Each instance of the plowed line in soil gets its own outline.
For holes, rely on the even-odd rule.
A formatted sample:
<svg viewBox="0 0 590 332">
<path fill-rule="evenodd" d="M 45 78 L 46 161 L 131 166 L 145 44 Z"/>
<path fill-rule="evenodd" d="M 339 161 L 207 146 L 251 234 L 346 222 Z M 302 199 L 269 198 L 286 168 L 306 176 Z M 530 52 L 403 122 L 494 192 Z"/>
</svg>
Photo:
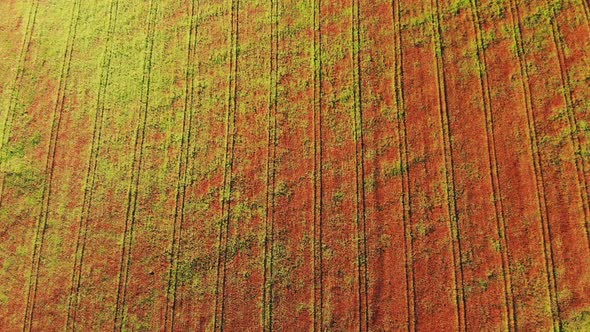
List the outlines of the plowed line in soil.
<svg viewBox="0 0 590 332">
<path fill-rule="evenodd" d="M 66 322 L 66 330 L 71 331 L 75 330 L 76 316 L 79 304 L 80 296 L 79 292 L 80 288 L 83 262 L 87 235 L 89 213 L 93 197 L 93 192 L 96 176 L 96 172 L 99 156 L 103 125 L 103 120 L 105 105 L 105 99 L 109 78 L 112 53 L 112 41 L 116 26 L 116 21 L 118 10 L 118 0 L 112 0 L 110 6 L 106 44 L 102 62 L 100 80 L 98 91 L 96 111 L 91 149 L 88 165 L 86 179 L 84 189 L 84 194 L 82 210 L 78 226 L 78 231 L 76 243 L 75 258 L 72 271 L 71 286 L 68 305 L 68 312 Z"/>
<path fill-rule="evenodd" d="M 165 315 L 165 331 L 175 331 L 176 300 L 178 276 L 178 268 L 182 235 L 182 227 L 184 219 L 187 182 L 187 169 L 189 162 L 189 153 L 191 144 L 190 139 L 192 131 L 192 125 L 194 101 L 195 69 L 193 65 L 195 62 L 195 53 L 197 45 L 196 39 L 198 30 L 198 14 L 199 0 L 191 0 L 190 5 L 189 30 L 188 37 L 186 71 L 185 72 L 185 93 L 183 115 L 183 125 L 177 179 L 174 221 L 172 237 L 170 260 L 170 265 L 167 288 L 167 303 Z"/>
<path fill-rule="evenodd" d="M 368 287 L 368 259 L 366 229 L 366 207 L 365 190 L 364 167 L 364 148 L 363 125 L 361 73 L 361 58 L 360 49 L 361 45 L 360 28 L 360 10 L 358 0 L 352 0 L 352 45 L 353 71 L 354 122 L 355 157 L 356 171 L 356 211 L 357 233 L 358 282 L 359 312 L 359 331 L 369 331 Z"/>
<path fill-rule="evenodd" d="M 71 62 L 80 10 L 80 1 L 75 1 L 72 7 L 70 22 L 66 46 L 64 53 L 55 105 L 53 111 L 50 138 L 46 160 L 45 169 L 45 176 L 42 194 L 41 208 L 36 227 L 36 231 L 27 295 L 23 331 L 31 331 L 32 327 L 41 257 L 41 253 L 43 245 L 45 232 L 47 227 L 54 169 L 58 135 L 61 121 L 61 116 L 65 103 L 65 97 L 70 70 Z"/>
<path fill-rule="evenodd" d="M 442 36 L 440 21 L 440 8 L 437 0 L 431 0 L 431 6 L 434 10 L 433 23 L 437 77 L 437 83 L 441 121 L 442 135 L 444 150 L 447 204 L 453 256 L 453 266 L 455 289 L 455 297 L 457 308 L 457 321 L 459 330 L 464 332 L 467 328 L 464 289 L 464 283 L 463 270 L 461 258 L 461 244 L 456 201 L 454 167 L 447 99 L 446 98 L 446 82 L 443 59 Z"/>
<path fill-rule="evenodd" d="M 590 209 L 588 199 L 588 192 L 589 188 L 585 178 L 586 170 L 586 166 L 582 154 L 579 133 L 578 121 L 575 115 L 571 84 L 569 75 L 565 63 L 565 57 L 563 41 L 557 24 L 557 20 L 555 10 L 550 9 L 552 16 L 551 22 L 552 32 L 552 36 L 556 50 L 557 55 L 560 68 L 560 77 L 563 88 L 563 94 L 566 104 L 566 109 L 569 126 L 569 137 L 572 143 L 574 150 L 574 156 L 577 175 L 577 180 L 580 191 L 580 198 L 582 203 L 582 207 L 584 215 L 584 226 L 586 233 L 587 246 L 590 250 L 590 242 L 589 223 Z"/>
<path fill-rule="evenodd" d="M 507 330 L 512 331 L 516 329 L 516 319 L 514 307 L 514 299 L 512 289 L 512 278 L 510 270 L 509 249 L 506 234 L 506 228 L 502 194 L 500 185 L 494 128 L 493 110 L 492 106 L 489 79 L 487 72 L 487 60 L 483 43 L 483 35 L 481 26 L 480 15 L 477 0 L 470 0 L 473 18 L 473 22 L 476 35 L 476 40 L 478 59 L 478 65 L 483 104 L 486 126 L 486 133 L 490 171 L 491 184 L 493 190 L 496 221 L 502 256 L 502 269 L 503 275 Z"/>
<path fill-rule="evenodd" d="M 581 0 L 583 9 L 584 11 L 585 17 L 587 24 L 587 25 L 590 30 L 590 5 L 587 0 Z"/>
<path fill-rule="evenodd" d="M 403 61 L 402 44 L 401 21 L 401 2 L 392 0 L 393 21 L 394 35 L 395 36 L 394 43 L 395 57 L 394 61 L 395 71 L 394 86 L 397 111 L 397 127 L 399 135 L 399 156 L 402 167 L 402 199 L 404 238 L 406 287 L 407 327 L 408 331 L 416 331 L 416 307 L 415 280 L 413 262 L 413 240 L 411 232 L 411 206 L 410 199 L 411 195 L 410 186 L 409 163 L 407 135 L 407 127 L 405 119 L 405 98 L 403 90 Z"/>
<path fill-rule="evenodd" d="M 215 331 L 222 331 L 224 327 L 225 294 L 227 251 L 228 234 L 231 215 L 231 199 L 235 137 L 235 125 L 237 109 L 237 93 L 238 65 L 239 15 L 239 8 L 240 0 L 232 0 L 231 15 L 231 23 L 232 27 L 230 39 L 231 50 L 228 79 L 229 83 L 227 108 L 226 111 L 226 122 L 224 168 L 222 200 L 222 217 L 219 226 L 216 288 L 214 327 Z"/>
<path fill-rule="evenodd" d="M 131 251 L 136 213 L 139 184 L 143 157 L 143 149 L 149 104 L 153 49 L 156 20 L 157 6 L 157 2 L 149 1 L 149 13 L 145 46 L 145 55 L 141 89 L 141 96 L 140 115 L 137 126 L 136 131 L 134 147 L 134 154 L 129 185 L 127 201 L 125 228 L 123 236 L 122 252 L 121 256 L 114 322 L 114 331 L 120 331 L 123 329 L 125 317 L 125 306 L 127 286 L 129 278 L 129 268 L 131 261 Z"/>
<path fill-rule="evenodd" d="M 313 175 L 314 187 L 314 209 L 313 213 L 314 217 L 313 232 L 314 239 L 313 241 L 314 259 L 313 263 L 314 267 L 314 301 L 313 305 L 314 321 L 314 331 L 323 331 L 323 251 L 322 210 L 323 198 L 322 173 L 323 164 L 322 151 L 322 102 L 321 98 L 322 88 L 322 58 L 321 35 L 321 0 L 314 0 L 314 11 L 313 15 L 314 33 L 314 55 L 313 59 L 314 71 L 313 123 L 314 129 L 314 171 Z"/>
<path fill-rule="evenodd" d="M 538 145 L 538 141 L 536 129 L 536 122 L 532 104 L 532 98 L 527 66 L 527 61 L 524 54 L 524 44 L 522 38 L 522 25 L 519 8 L 515 0 L 510 0 L 510 11 L 513 28 L 513 35 L 517 48 L 517 52 L 522 80 L 521 78 L 522 87 L 525 99 L 525 105 L 530 142 L 529 142 L 532 154 L 539 214 L 542 230 L 543 244 L 543 248 L 550 303 L 554 330 L 557 331 L 561 329 L 561 325 L 559 305 L 557 299 L 557 287 L 555 273 L 552 242 L 548 220 L 548 211 L 546 203 L 545 181 L 541 161 L 541 155 Z"/>
<path fill-rule="evenodd" d="M 271 0 L 271 34 L 270 77 L 269 89 L 270 91 L 269 102 L 268 125 L 267 176 L 266 181 L 266 205 L 265 238 L 263 299 L 263 325 L 264 331 L 272 331 L 273 313 L 273 274 L 274 224 L 276 157 L 277 132 L 278 93 L 278 62 L 279 58 L 278 51 L 279 43 L 278 0 Z"/>
<path fill-rule="evenodd" d="M 39 3 L 39 0 L 35 0 L 31 2 L 31 6 L 29 10 L 26 28 L 19 56 L 18 67 L 10 90 L 11 92 L 9 104 L 3 119 L 2 130 L 2 136 L 0 142 L 0 171 L 0 209 L 2 206 L 4 195 L 6 170 L 5 169 L 7 156 L 5 150 L 10 138 L 12 123 L 20 89 L 20 82 L 24 74 L 26 61 L 26 57 L 29 51 L 36 20 Z"/>
</svg>

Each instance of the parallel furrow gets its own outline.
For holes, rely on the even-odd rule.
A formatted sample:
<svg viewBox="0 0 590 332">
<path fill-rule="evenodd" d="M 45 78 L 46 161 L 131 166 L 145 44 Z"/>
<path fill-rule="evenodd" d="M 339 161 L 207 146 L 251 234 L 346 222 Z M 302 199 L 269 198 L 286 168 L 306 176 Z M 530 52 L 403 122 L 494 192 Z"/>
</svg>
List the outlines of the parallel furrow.
<svg viewBox="0 0 590 332">
<path fill-rule="evenodd" d="M 452 245 L 455 298 L 457 309 L 457 316 L 458 330 L 463 331 L 467 330 L 464 285 L 464 276 L 461 255 L 462 255 L 460 233 L 456 200 L 454 167 L 449 118 L 447 101 L 446 96 L 446 81 L 444 69 L 443 56 L 442 35 L 440 21 L 440 10 L 438 0 L 431 0 L 431 7 L 434 11 L 433 18 L 433 23 L 437 77 L 437 83 L 443 143 L 444 147 L 444 152 L 447 204 L 448 214 Z"/>
<path fill-rule="evenodd" d="M 36 226 L 36 230 L 27 295 L 23 331 L 31 331 L 32 329 L 39 273 L 44 237 L 48 221 L 52 187 L 53 175 L 59 130 L 61 122 L 61 117 L 65 103 L 65 98 L 70 70 L 73 51 L 80 11 L 80 0 L 73 3 L 68 36 L 66 46 L 64 53 L 55 105 L 53 111 L 50 137 L 45 167 L 45 174 L 41 205 L 41 209 Z"/>
<path fill-rule="evenodd" d="M 105 106 L 105 99 L 110 73 L 110 68 L 112 53 L 112 42 L 116 27 L 116 22 L 118 10 L 118 0 L 112 0 L 110 6 L 106 44 L 102 62 L 95 117 L 93 135 L 84 189 L 84 195 L 81 215 L 79 220 L 74 263 L 72 271 L 71 286 L 69 297 L 67 318 L 66 321 L 66 330 L 71 331 L 75 330 L 76 318 L 80 297 L 79 291 L 81 282 L 82 268 L 86 243 L 89 216 L 93 198 L 93 191 L 95 183 L 97 166 L 99 158 Z"/>
<path fill-rule="evenodd" d="M 229 73 L 228 78 L 229 84 L 226 117 L 224 169 L 222 198 L 222 216 L 219 224 L 218 253 L 216 271 L 217 269 L 216 277 L 214 331 L 222 331 L 224 327 L 225 294 L 228 234 L 231 215 L 231 202 L 235 137 L 235 125 L 237 109 L 237 90 L 239 32 L 239 8 L 240 0 L 232 0 L 231 13 L 231 25 L 230 46 L 231 50 L 229 66 Z"/>
<path fill-rule="evenodd" d="M 265 331 L 272 331 L 273 327 L 273 279 L 274 233 L 275 184 L 276 164 L 277 124 L 278 100 L 278 64 L 279 56 L 278 52 L 279 42 L 279 12 L 279 0 L 271 0 L 271 40 L 269 98 L 268 127 L 267 163 L 266 186 L 266 208 L 265 231 L 264 274 L 263 291 L 263 327 Z"/>
<path fill-rule="evenodd" d="M 408 331 L 416 331 L 416 304 L 415 281 L 413 261 L 414 250 L 413 249 L 413 239 L 411 231 L 411 222 L 412 218 L 410 197 L 411 197 L 409 166 L 409 153 L 407 137 L 407 129 L 405 113 L 406 109 L 403 87 L 403 61 L 401 23 L 401 5 L 399 1 L 392 0 L 393 22 L 394 33 L 395 37 L 394 42 L 395 58 L 394 62 L 395 70 L 394 87 L 397 112 L 397 127 L 399 138 L 399 156 L 402 169 L 402 197 L 404 239 L 406 286 L 407 327 Z"/>
<path fill-rule="evenodd" d="M 19 56 L 18 68 L 17 68 L 14 79 L 10 88 L 11 93 L 8 107 L 5 114 L 3 115 L 2 130 L 2 135 L 0 138 L 0 207 L 2 207 L 5 187 L 6 168 L 6 161 L 7 157 L 6 152 L 6 147 L 10 139 L 10 136 L 14 114 L 19 96 L 20 90 L 20 83 L 25 71 L 26 57 L 29 52 L 32 36 L 36 21 L 39 4 L 39 0 L 33 0 L 30 7 L 24 37 Z"/>
<path fill-rule="evenodd" d="M 149 104 L 152 63 L 157 7 L 157 2 L 150 0 L 149 7 L 149 12 L 145 45 L 145 55 L 141 89 L 140 114 L 136 130 L 134 149 L 134 154 L 127 198 L 127 204 L 125 226 L 123 237 L 116 305 L 115 309 L 114 326 L 114 331 L 120 331 L 124 328 L 125 318 L 125 309 L 126 294 L 129 277 L 129 268 L 131 261 L 131 254 L 134 226 L 136 218 L 136 211 L 139 185 L 143 155 L 143 150 Z"/>
<path fill-rule="evenodd" d="M 366 220 L 366 205 L 364 163 L 364 145 L 363 124 L 362 101 L 361 60 L 360 47 L 361 49 L 360 22 L 360 9 L 358 0 L 352 0 L 352 47 L 353 69 L 354 124 L 355 153 L 356 173 L 356 210 L 357 232 L 357 247 L 359 314 L 359 331 L 369 331 L 368 287 L 368 262 Z"/>
<path fill-rule="evenodd" d="M 580 133 L 578 125 L 578 120 L 574 112 L 574 107 L 572 91 L 569 75 L 565 63 L 564 43 L 561 36 L 556 17 L 555 9 L 549 8 L 551 12 L 551 28 L 552 38 L 556 49 L 560 70 L 560 76 L 563 94 L 566 104 L 566 109 L 569 128 L 569 137 L 574 149 L 574 156 L 578 183 L 584 216 L 584 227 L 586 232 L 587 246 L 590 250 L 590 204 L 588 198 L 589 187 L 585 177 L 586 171 L 586 167 L 581 148 Z M 551 4 L 547 3 L 548 7 Z"/>
<path fill-rule="evenodd" d="M 199 0 L 192 0 L 190 3 L 190 9 L 186 67 L 185 76 L 185 93 L 183 115 L 183 125 L 177 179 L 174 220 L 170 258 L 170 266 L 167 289 L 167 303 L 165 315 L 165 331 L 175 331 L 175 321 L 178 274 L 178 267 L 181 249 L 182 227 L 184 221 L 186 194 L 188 175 L 189 153 L 191 144 L 190 143 L 191 134 L 193 129 L 192 126 L 194 102 L 194 92 L 196 71 L 194 66 L 196 56 L 198 21 L 198 14 Z"/>
<path fill-rule="evenodd" d="M 528 128 L 530 139 L 529 143 L 532 154 L 539 216 L 542 230 L 542 239 L 547 282 L 554 330 L 559 332 L 561 325 L 559 305 L 557 299 L 557 285 L 555 273 L 553 247 L 548 219 L 548 211 L 546 201 L 545 181 L 541 161 L 541 154 L 539 148 L 535 116 L 533 110 L 532 97 L 530 89 L 530 83 L 524 46 L 522 38 L 522 23 L 519 8 L 515 0 L 510 0 L 510 12 L 513 29 L 513 37 L 516 45 L 521 77 L 521 83 L 525 100 L 525 106 L 527 117 Z"/>
<path fill-rule="evenodd" d="M 580 0 L 583 8 L 586 21 L 587 24 L 589 29 L 590 29 L 590 2 L 587 0 Z"/>
<path fill-rule="evenodd" d="M 501 248 L 502 260 L 502 271 L 503 275 L 507 330 L 512 331 L 516 329 L 516 319 L 514 307 L 514 298 L 512 288 L 512 278 L 510 268 L 509 251 L 506 233 L 505 214 L 502 195 L 499 178 L 498 163 L 496 148 L 496 140 L 494 132 L 494 122 L 489 79 L 487 72 L 487 60 L 483 43 L 483 37 L 477 0 L 470 0 L 476 39 L 480 84 L 482 91 L 483 106 L 486 125 L 486 134 L 490 171 L 491 183 L 493 190 L 494 204 L 497 230 Z"/>
<path fill-rule="evenodd" d="M 322 149 L 322 124 L 323 120 L 322 111 L 322 64 L 321 25 L 321 0 L 314 0 L 313 26 L 314 28 L 313 60 L 314 74 L 313 84 L 314 88 L 313 105 L 313 120 L 314 132 L 313 136 L 314 146 L 314 164 L 313 179 L 314 183 L 313 206 L 313 257 L 314 278 L 313 295 L 313 311 L 314 331 L 323 331 L 323 234 L 322 227 L 323 207 L 322 209 L 323 199 L 322 170 L 323 166 Z"/>
</svg>

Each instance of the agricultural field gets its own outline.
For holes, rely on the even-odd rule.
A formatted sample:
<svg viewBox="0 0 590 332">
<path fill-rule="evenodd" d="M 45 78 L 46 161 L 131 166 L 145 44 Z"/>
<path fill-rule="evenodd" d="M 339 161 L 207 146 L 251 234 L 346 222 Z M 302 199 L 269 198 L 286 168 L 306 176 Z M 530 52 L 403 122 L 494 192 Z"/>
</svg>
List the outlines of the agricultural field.
<svg viewBox="0 0 590 332">
<path fill-rule="evenodd" d="M 0 0 L 0 331 L 590 331 L 590 1 L 581 0 Z"/>
</svg>

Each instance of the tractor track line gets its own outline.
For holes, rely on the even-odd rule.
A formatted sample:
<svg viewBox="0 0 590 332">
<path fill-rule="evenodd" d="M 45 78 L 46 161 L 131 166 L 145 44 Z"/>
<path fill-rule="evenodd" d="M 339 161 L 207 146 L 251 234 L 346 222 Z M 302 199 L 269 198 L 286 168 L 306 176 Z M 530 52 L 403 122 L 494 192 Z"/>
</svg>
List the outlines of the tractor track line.
<svg viewBox="0 0 590 332">
<path fill-rule="evenodd" d="M 224 326 L 225 302 L 226 269 L 227 265 L 227 246 L 230 220 L 231 216 L 231 199 L 235 138 L 237 105 L 238 73 L 238 64 L 239 52 L 238 48 L 239 38 L 239 10 L 240 0 L 232 0 L 231 5 L 231 22 L 230 45 L 231 50 L 229 66 L 228 80 L 229 84 L 228 91 L 228 99 L 226 111 L 225 149 L 224 162 L 223 190 L 221 199 L 222 207 L 222 214 L 219 226 L 218 253 L 216 271 L 216 275 L 214 331 L 223 331 Z"/>
<path fill-rule="evenodd" d="M 127 286 L 129 279 L 129 269 L 131 261 L 131 254 L 134 226 L 136 219 L 136 213 L 138 193 L 142 163 L 143 155 L 143 149 L 149 105 L 151 77 L 154 39 L 157 9 L 157 2 L 149 1 L 149 12 L 145 45 L 145 53 L 143 73 L 141 88 L 141 96 L 140 113 L 137 125 L 134 146 L 134 154 L 128 191 L 125 228 L 123 238 L 117 293 L 117 297 L 113 330 L 118 331 L 123 330 L 125 321 L 125 306 Z"/>
<path fill-rule="evenodd" d="M 20 89 L 20 81 L 21 81 L 25 71 L 26 57 L 29 51 L 36 20 L 39 4 L 39 0 L 33 0 L 30 7 L 24 36 L 20 52 L 18 65 L 12 85 L 9 103 L 2 126 L 2 136 L 0 142 L 0 171 L 0 208 L 2 207 L 4 195 L 6 171 L 5 166 L 6 157 L 5 150 L 9 142 L 13 118 Z"/>
<path fill-rule="evenodd" d="M 562 40 L 555 11 L 556 10 L 549 7 L 551 14 L 551 32 L 560 68 L 560 77 L 563 88 L 563 95 L 566 105 L 566 109 L 569 127 L 569 137 L 574 149 L 574 157 L 577 174 L 577 180 L 580 191 L 580 196 L 584 217 L 584 226 L 586 233 L 587 246 L 590 251 L 590 204 L 588 200 L 588 195 L 589 187 L 586 181 L 585 173 L 587 169 L 582 154 L 579 133 L 578 120 L 575 115 L 574 111 L 572 90 L 569 75 L 565 63 L 564 41 Z M 546 6 L 551 6 L 548 2 Z"/>
<path fill-rule="evenodd" d="M 71 66 L 71 62 L 79 19 L 81 0 L 73 2 L 67 41 L 64 53 L 55 105 L 53 111 L 50 137 L 45 168 L 45 176 L 41 204 L 41 210 L 37 221 L 33 252 L 28 287 L 24 320 L 23 331 L 31 331 L 34 318 L 34 313 L 42 251 L 45 234 L 47 228 L 54 170 L 58 136 L 61 122 L 61 117 L 65 103 L 65 98 L 70 71 Z"/>
<path fill-rule="evenodd" d="M 75 330 L 76 316 L 79 304 L 82 269 L 84 255 L 87 235 L 89 215 L 93 197 L 93 193 L 96 177 L 96 171 L 99 158 L 104 116 L 105 102 L 110 73 L 110 66 L 112 54 L 112 41 L 116 26 L 116 22 L 118 10 L 118 0 L 112 0 L 110 6 L 106 44 L 101 69 L 100 80 L 98 91 L 95 120 L 90 153 L 84 190 L 83 204 L 78 226 L 78 230 L 74 263 L 72 271 L 71 286 L 69 295 L 68 310 L 65 330 L 70 331 Z"/>
<path fill-rule="evenodd" d="M 369 331 L 368 280 L 368 259 L 367 242 L 366 219 L 366 202 L 364 164 L 364 144 L 363 121 L 362 98 L 362 84 L 361 55 L 360 51 L 361 43 L 361 34 L 360 36 L 361 22 L 359 0 L 352 0 L 352 49 L 353 73 L 354 123 L 355 156 L 356 182 L 356 212 L 357 234 L 357 253 L 358 275 L 359 319 L 359 331 Z"/>
<path fill-rule="evenodd" d="M 392 0 L 393 22 L 394 33 L 395 69 L 394 87 L 397 112 L 397 127 L 399 135 L 399 156 L 402 167 L 402 199 L 404 238 L 406 291 L 407 331 L 416 331 L 416 306 L 415 279 L 413 261 L 413 239 L 411 231 L 411 196 L 409 166 L 409 156 L 407 136 L 407 127 L 405 117 L 406 108 L 405 103 L 405 97 L 403 89 L 403 59 L 402 44 L 401 21 L 401 2 Z"/>
<path fill-rule="evenodd" d="M 529 144 L 531 149 L 536 187 L 536 193 L 541 226 L 546 274 L 548 291 L 552 317 L 553 329 L 557 331 L 561 330 L 560 308 L 557 299 L 557 285 L 555 273 L 553 247 L 548 219 L 548 210 L 546 200 L 545 182 L 541 160 L 541 155 L 538 144 L 535 115 L 533 111 L 532 96 L 530 89 L 530 82 L 527 67 L 528 63 L 525 57 L 524 50 L 524 44 L 522 38 L 522 25 L 519 8 L 517 4 L 516 0 L 510 0 L 510 14 L 513 27 L 513 36 L 517 49 L 517 55 L 519 63 L 521 76 L 521 84 L 525 100 L 525 107 L 530 138 Z"/>
<path fill-rule="evenodd" d="M 167 288 L 167 302 L 164 327 L 166 331 L 174 331 L 175 327 L 177 286 L 178 286 L 178 268 L 182 235 L 182 227 L 184 219 L 186 195 L 187 183 L 188 179 L 187 174 L 187 168 L 189 163 L 190 139 L 193 130 L 192 125 L 194 101 L 195 70 L 192 64 L 195 62 L 195 54 L 197 45 L 199 0 L 191 0 L 190 5 L 190 15 L 187 51 L 187 60 L 185 76 L 185 95 L 184 102 L 182 135 L 178 168 L 174 220 L 170 258 L 170 265 Z"/>
<path fill-rule="evenodd" d="M 264 268 L 263 297 L 263 316 L 262 318 L 264 331 L 273 331 L 273 270 L 274 248 L 274 225 L 275 219 L 274 215 L 275 203 L 276 154 L 277 132 L 278 92 L 278 76 L 279 56 L 278 52 L 279 44 L 279 0 L 271 0 L 271 22 L 270 26 L 271 32 L 271 49 L 269 74 L 270 78 L 269 87 L 270 92 L 269 97 L 268 129 L 267 163 L 266 186 L 266 206 Z"/>
<path fill-rule="evenodd" d="M 434 36 L 438 94 L 444 150 L 447 204 L 453 256 L 453 264 L 455 299 L 457 308 L 457 315 L 458 331 L 467 331 L 464 285 L 464 275 L 461 257 L 462 253 L 456 199 L 454 166 L 449 117 L 446 95 L 446 80 L 444 70 L 442 38 L 442 34 L 440 20 L 440 10 L 438 0 L 431 0 L 431 6 L 434 10 L 433 19 L 433 29 Z"/>
<path fill-rule="evenodd" d="M 322 225 L 323 209 L 323 195 L 322 172 L 323 165 L 322 148 L 322 123 L 323 119 L 322 108 L 322 60 L 321 29 L 321 0 L 314 0 L 313 24 L 314 28 L 313 59 L 314 74 L 313 83 L 314 92 L 313 103 L 313 122 L 314 132 L 313 136 L 314 146 L 314 167 L 313 178 L 314 188 L 313 199 L 314 203 L 313 208 L 313 257 L 313 274 L 314 278 L 313 297 L 313 331 L 323 331 L 323 235 Z"/>
<path fill-rule="evenodd" d="M 581 1 L 584 12 L 585 19 L 587 24 L 587 28 L 590 29 L 590 5 L 588 1 L 589 0 L 579 0 Z"/>
<path fill-rule="evenodd" d="M 503 280 L 504 284 L 504 298 L 506 309 L 507 330 L 512 331 L 516 330 L 515 300 L 513 295 L 512 278 L 510 268 L 509 248 L 506 234 L 505 211 L 504 212 L 502 193 L 499 178 L 498 162 L 496 150 L 496 140 L 494 130 L 494 122 L 489 79 L 487 72 L 487 60 L 485 50 L 483 46 L 483 35 L 481 26 L 480 15 L 477 0 L 470 0 L 474 28 L 476 35 L 476 39 L 480 85 L 482 93 L 483 104 L 486 126 L 485 128 L 488 152 L 488 161 L 490 168 L 490 175 L 494 198 L 494 203 L 496 224 L 501 248 Z"/>
</svg>

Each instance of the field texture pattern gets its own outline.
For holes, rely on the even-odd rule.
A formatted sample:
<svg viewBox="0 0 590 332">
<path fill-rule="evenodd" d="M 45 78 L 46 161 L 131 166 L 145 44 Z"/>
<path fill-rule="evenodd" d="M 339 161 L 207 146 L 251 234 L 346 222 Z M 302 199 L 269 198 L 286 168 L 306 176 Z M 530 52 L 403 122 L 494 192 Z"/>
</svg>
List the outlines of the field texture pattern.
<svg viewBox="0 0 590 332">
<path fill-rule="evenodd" d="M 590 331 L 590 0 L 0 0 L 0 331 L 582 331 Z"/>
</svg>

